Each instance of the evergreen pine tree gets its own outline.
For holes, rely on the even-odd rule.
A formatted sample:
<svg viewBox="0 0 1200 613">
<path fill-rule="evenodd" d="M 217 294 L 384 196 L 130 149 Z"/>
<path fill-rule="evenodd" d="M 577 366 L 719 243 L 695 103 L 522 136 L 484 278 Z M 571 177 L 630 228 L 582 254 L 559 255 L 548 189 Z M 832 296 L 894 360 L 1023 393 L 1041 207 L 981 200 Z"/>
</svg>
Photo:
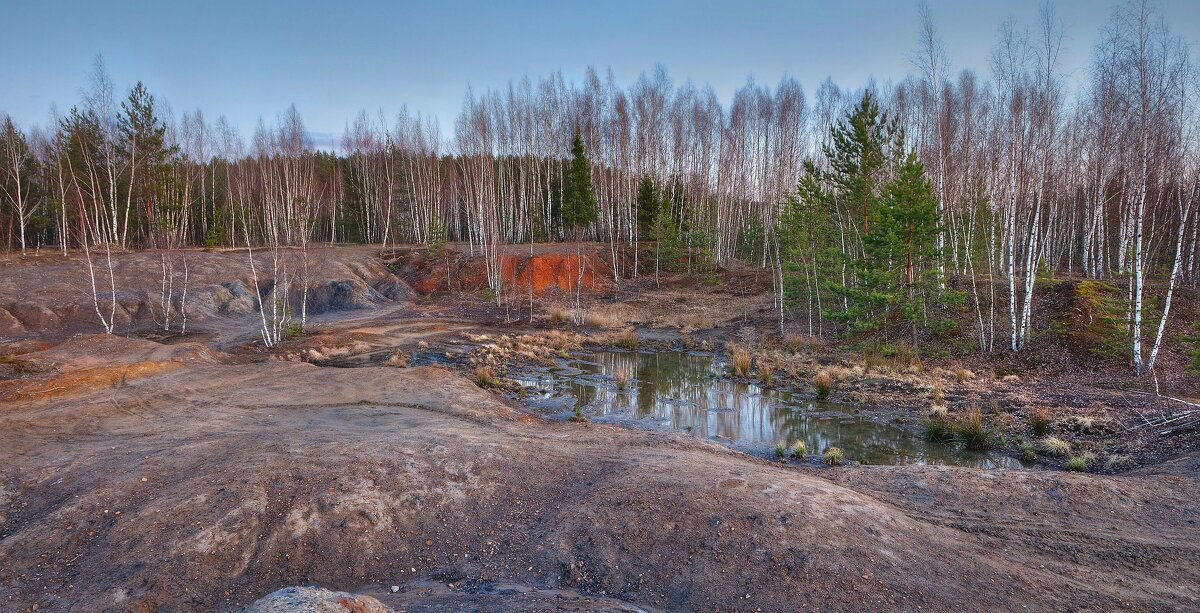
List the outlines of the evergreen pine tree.
<svg viewBox="0 0 1200 613">
<path fill-rule="evenodd" d="M 639 183 L 636 201 L 636 210 L 638 230 L 638 234 L 641 239 L 654 239 L 656 235 L 656 224 L 661 206 L 661 198 L 658 190 L 650 176 L 646 174 Z"/>
<path fill-rule="evenodd" d="M 573 138 L 572 147 L 572 159 L 566 175 L 566 192 L 563 199 L 561 216 L 564 229 L 572 229 L 578 241 L 585 227 L 595 222 L 597 218 L 597 204 L 590 169 L 590 165 L 585 153 L 583 140 L 577 131 Z"/>
</svg>

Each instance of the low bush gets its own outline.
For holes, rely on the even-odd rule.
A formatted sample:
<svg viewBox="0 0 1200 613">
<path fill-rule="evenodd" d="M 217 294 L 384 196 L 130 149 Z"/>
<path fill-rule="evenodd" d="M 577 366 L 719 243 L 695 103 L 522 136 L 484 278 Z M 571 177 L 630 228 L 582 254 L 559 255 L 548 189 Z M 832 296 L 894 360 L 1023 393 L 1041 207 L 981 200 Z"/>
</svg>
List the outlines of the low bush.
<svg viewBox="0 0 1200 613">
<path fill-rule="evenodd" d="M 774 448 L 774 455 L 778 458 L 783 459 L 787 454 L 787 449 L 785 445 L 781 444 L 777 444 Z"/>
</svg>

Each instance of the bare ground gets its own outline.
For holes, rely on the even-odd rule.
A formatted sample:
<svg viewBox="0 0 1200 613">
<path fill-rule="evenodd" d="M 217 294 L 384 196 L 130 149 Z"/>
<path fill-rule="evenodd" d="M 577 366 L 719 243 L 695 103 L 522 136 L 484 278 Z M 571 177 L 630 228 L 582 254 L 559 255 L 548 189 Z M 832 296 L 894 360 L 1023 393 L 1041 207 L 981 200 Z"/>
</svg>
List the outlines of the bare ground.
<svg viewBox="0 0 1200 613">
<path fill-rule="evenodd" d="M 646 607 L 794 610 L 798 607 L 1006 608 L 1018 603 L 1044 609 L 1089 608 L 1195 609 L 1200 566 L 1195 457 L 1151 473 L 1118 477 L 917 467 L 828 469 L 812 472 L 781 467 L 683 436 L 537 420 L 441 368 L 332 369 L 288 362 L 226 365 L 224 356 L 200 346 L 92 336 L 26 358 L 55 363 L 61 372 L 122 370 L 122 377 L 55 386 L 57 375 L 26 379 L 8 393 L 29 399 L 5 404 L 0 439 L 4 508 L 0 554 L 0 601 L 15 609 L 235 609 L 282 586 L 310 584 L 368 593 L 390 584 L 416 588 L 431 580 L 456 585 L 437 600 L 503 608 L 510 601 L 487 586 L 508 584 L 592 594 Z"/>
<path fill-rule="evenodd" d="M 306 336 L 273 353 L 241 345 L 254 323 L 233 317 L 214 321 L 204 344 L 172 337 L 172 344 L 99 335 L 23 343 L 0 377 L 0 610 L 237 610 L 282 587 L 314 584 L 373 597 L 396 610 L 653 610 L 1072 609 L 1200 610 L 1200 453 L 1187 444 L 1157 462 L 1117 476 L 1043 471 L 995 471 L 929 466 L 812 468 L 768 462 L 684 435 L 542 420 L 448 370 L 437 368 L 326 368 L 298 361 L 305 350 L 347 346 L 352 356 L 410 349 L 422 341 L 445 342 L 476 331 L 528 331 L 529 324 L 501 321 L 509 313 L 463 296 L 323 314 Z M 689 321 L 729 327 L 755 309 L 760 296 L 726 293 L 736 308 L 704 307 L 697 289 L 682 303 L 677 294 L 640 293 L 629 301 L 659 316 L 676 303 Z M 1022 380 L 1004 394 L 1032 393 Z M 960 393 L 984 393 L 978 381 Z"/>
</svg>

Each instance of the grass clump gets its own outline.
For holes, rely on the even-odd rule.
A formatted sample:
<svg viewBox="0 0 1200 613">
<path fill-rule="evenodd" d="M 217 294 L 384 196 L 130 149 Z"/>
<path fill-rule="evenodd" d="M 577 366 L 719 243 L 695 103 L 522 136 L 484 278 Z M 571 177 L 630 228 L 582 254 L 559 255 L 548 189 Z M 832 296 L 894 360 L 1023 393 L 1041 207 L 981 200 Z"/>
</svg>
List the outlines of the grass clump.
<svg viewBox="0 0 1200 613">
<path fill-rule="evenodd" d="M 637 349 L 639 339 L 635 330 L 631 328 L 616 335 L 613 339 L 612 343 L 616 347 L 632 351 Z"/>
<path fill-rule="evenodd" d="M 1068 459 L 1063 467 L 1068 471 L 1077 472 L 1083 472 L 1087 470 L 1089 465 L 1086 459 L 1080 456 L 1075 456 Z"/>
<path fill-rule="evenodd" d="M 774 448 L 774 454 L 776 458 L 782 459 L 786 457 L 787 453 L 787 447 L 782 444 L 777 444 Z"/>
<path fill-rule="evenodd" d="M 573 415 L 568 419 L 573 422 L 584 422 L 588 421 L 586 417 L 583 413 L 583 409 L 582 405 L 577 405 L 574 409 Z"/>
<path fill-rule="evenodd" d="M 499 382 L 490 366 L 476 366 L 474 373 L 474 379 L 477 386 L 487 389 L 496 387 Z"/>
<path fill-rule="evenodd" d="M 1042 437 L 1050 434 L 1051 424 L 1051 415 L 1049 410 L 1044 407 L 1038 407 L 1033 409 L 1029 413 L 1028 419 L 1032 432 L 1037 436 Z"/>
<path fill-rule="evenodd" d="M 961 384 L 974 377 L 974 373 L 968 369 L 960 366 L 954 369 L 953 373 L 956 381 Z"/>
<path fill-rule="evenodd" d="M 568 310 L 561 308 L 555 308 L 550 311 L 549 315 L 549 319 L 552 324 L 561 326 L 570 323 L 572 320 L 572 313 Z"/>
<path fill-rule="evenodd" d="M 770 385 L 773 379 L 775 367 L 772 363 L 759 361 L 757 370 L 758 378 L 763 385 Z"/>
<path fill-rule="evenodd" d="M 794 458 L 803 460 L 807 455 L 807 448 L 805 442 L 802 440 L 798 440 L 793 446 L 791 451 Z"/>
<path fill-rule="evenodd" d="M 830 447 L 822 454 L 821 459 L 822 463 L 828 465 L 839 465 L 843 463 L 843 453 L 841 449 L 837 447 Z"/>
<path fill-rule="evenodd" d="M 1060 438 L 1052 436 L 1046 436 L 1041 439 L 1038 444 L 1038 448 L 1043 454 L 1054 457 L 1063 457 L 1068 455 L 1071 449 L 1070 444 Z"/>
<path fill-rule="evenodd" d="M 740 377 L 748 377 L 750 373 L 752 362 L 752 355 L 745 349 L 738 347 L 732 350 L 730 354 L 730 367 L 734 375 Z"/>
<path fill-rule="evenodd" d="M 828 372 L 823 370 L 816 375 L 813 382 L 815 387 L 818 398 L 825 399 L 829 397 L 833 388 L 834 381 L 832 376 Z"/>
<path fill-rule="evenodd" d="M 949 442 L 954 440 L 954 429 L 951 423 L 944 415 L 940 416 L 935 415 L 928 420 L 923 428 L 922 435 L 925 440 L 932 442 Z"/>
<path fill-rule="evenodd" d="M 1024 462 L 1032 462 L 1036 460 L 1037 454 L 1035 445 L 1031 442 L 1023 438 L 1018 438 L 1016 442 L 1018 453 L 1018 458 Z"/>
<path fill-rule="evenodd" d="M 986 449 L 992 446 L 993 434 L 984 427 L 982 413 L 978 407 L 971 407 L 956 425 L 956 438 L 966 447 L 970 449 Z"/>
<path fill-rule="evenodd" d="M 932 388 L 932 407 L 944 407 L 944 396 L 943 391 L 940 385 L 935 384 Z"/>
</svg>

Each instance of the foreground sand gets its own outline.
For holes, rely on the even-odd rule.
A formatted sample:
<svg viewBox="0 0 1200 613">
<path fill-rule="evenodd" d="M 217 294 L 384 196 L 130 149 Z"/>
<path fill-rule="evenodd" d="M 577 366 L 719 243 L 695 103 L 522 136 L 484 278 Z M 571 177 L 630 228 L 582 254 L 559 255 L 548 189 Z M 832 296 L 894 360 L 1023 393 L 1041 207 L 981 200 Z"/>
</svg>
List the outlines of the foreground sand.
<svg viewBox="0 0 1200 613">
<path fill-rule="evenodd" d="M 166 346 L 143 340 L 88 335 L 25 358 L 55 367 L 54 373 L 12 381 L 0 392 L 0 607 L 6 610 L 231 610 L 285 586 L 311 584 L 374 596 L 395 608 L 576 609 L 648 608 L 765 610 L 895 608 L 1194 609 L 1200 605 L 1200 533 L 1196 457 L 1121 477 L 920 467 L 803 469 L 772 464 L 685 436 L 538 420 L 441 368 L 325 368 L 290 362 L 233 363 L 228 356 L 194 344 Z"/>
</svg>

